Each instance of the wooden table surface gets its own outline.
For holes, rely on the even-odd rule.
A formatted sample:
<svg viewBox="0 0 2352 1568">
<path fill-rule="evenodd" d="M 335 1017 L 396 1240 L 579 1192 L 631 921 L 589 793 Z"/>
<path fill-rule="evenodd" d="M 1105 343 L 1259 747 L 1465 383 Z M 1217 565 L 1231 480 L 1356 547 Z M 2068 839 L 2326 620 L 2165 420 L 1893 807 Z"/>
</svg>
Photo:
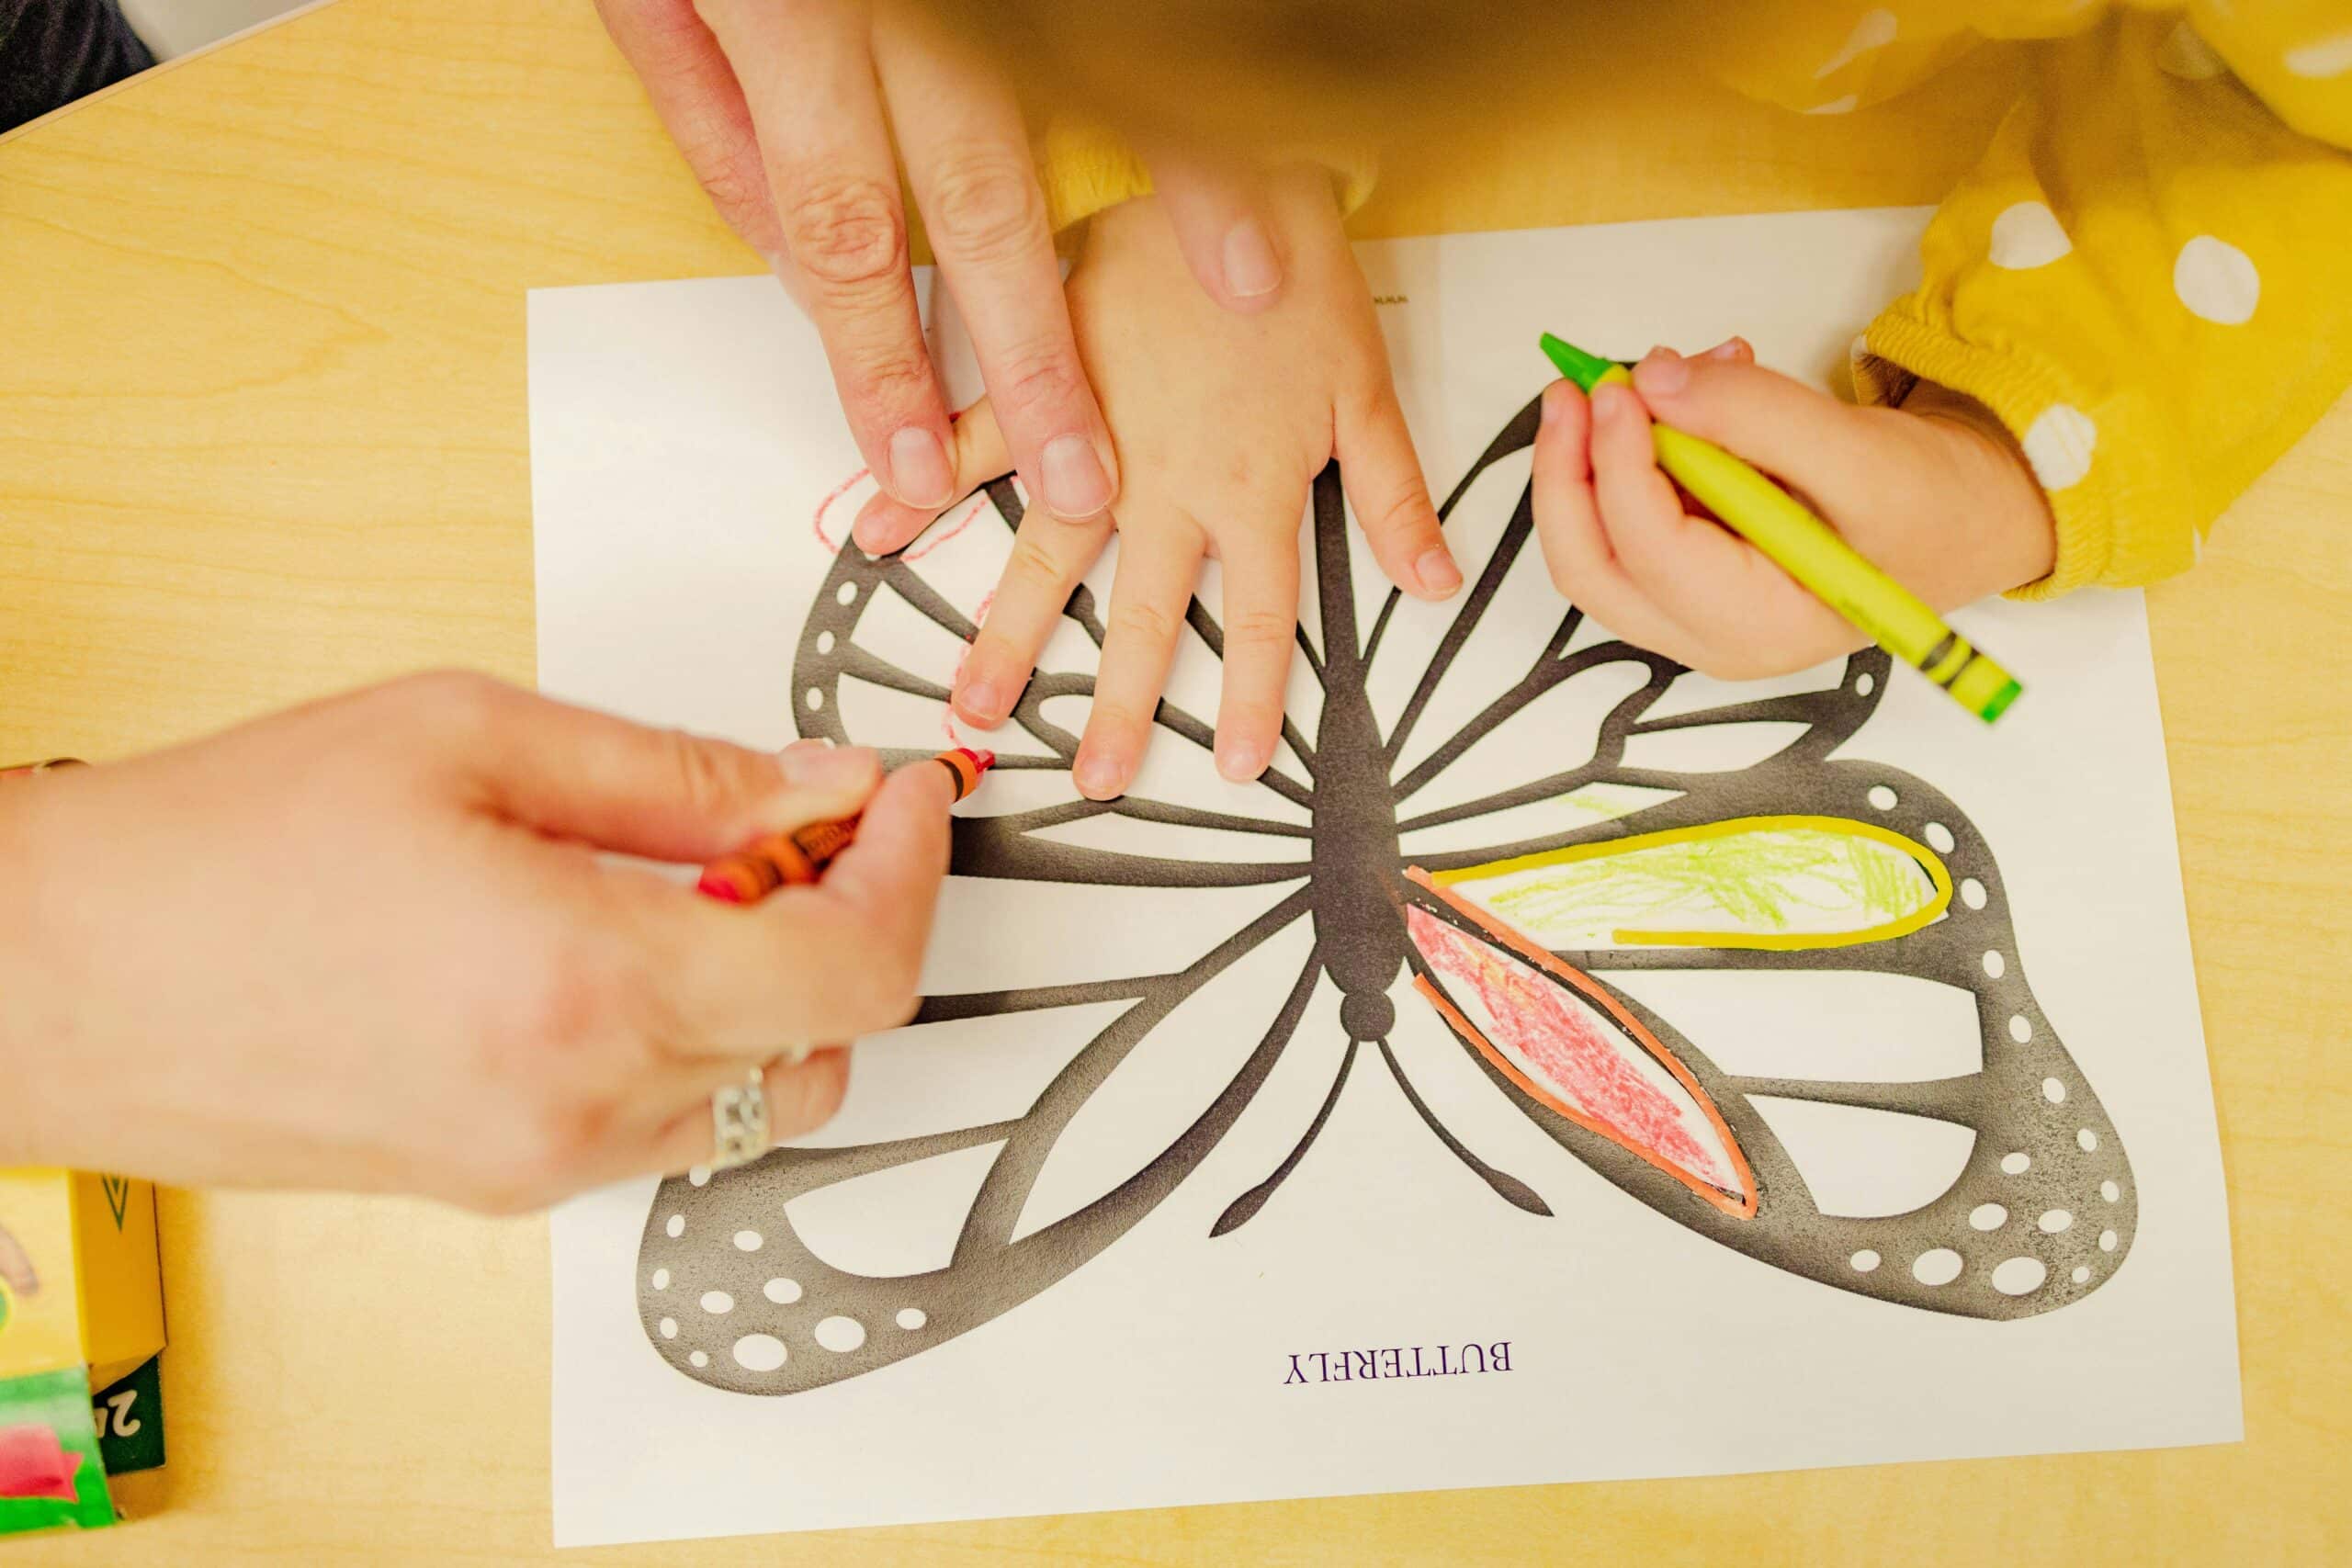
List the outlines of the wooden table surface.
<svg viewBox="0 0 2352 1568">
<path fill-rule="evenodd" d="M 427 664 L 466 664 L 528 682 L 534 649 L 524 328 L 527 288 L 759 270 L 708 210 L 582 0 L 341 0 L 71 108 L 0 143 L 0 760 L 64 753 L 102 760 L 194 735 L 288 702 Z M 2352 400 L 2241 501 L 2193 575 L 2149 596 L 2199 981 L 2217 1085 L 2234 1225 L 2248 1441 L 2232 1448 L 1194 1508 L 611 1551 L 593 1561 L 715 1563 L 1526 1562 L 1557 1555 L 1661 1562 L 2307 1562 L 2352 1561 L 2352 1208 L 2334 1161 L 2352 1153 Z M 153 1517 L 128 1530 L 0 1545 L 6 1563 L 520 1562 L 548 1555 L 548 1268 L 543 1224 L 484 1222 L 424 1204 L 322 1197 L 171 1194 L 164 1201 L 171 1469 L 125 1488 Z M 1639 60 L 1586 72 L 1582 103 L 1398 156 L 1359 227 L 1378 234 L 1935 200 L 1990 132 L 1980 66 L 1879 112 L 1810 119 L 1745 105 Z"/>
</svg>

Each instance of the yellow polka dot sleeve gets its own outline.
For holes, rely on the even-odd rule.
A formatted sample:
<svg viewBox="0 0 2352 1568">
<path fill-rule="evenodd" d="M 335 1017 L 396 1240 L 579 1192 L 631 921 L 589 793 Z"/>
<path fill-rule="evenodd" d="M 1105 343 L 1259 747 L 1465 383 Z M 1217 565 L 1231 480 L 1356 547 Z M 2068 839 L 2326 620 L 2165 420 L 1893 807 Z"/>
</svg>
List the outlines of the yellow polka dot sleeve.
<svg viewBox="0 0 2352 1568">
<path fill-rule="evenodd" d="M 2352 7 L 2299 6 L 2281 5 L 2257 26 L 2250 0 L 2238 0 L 2229 15 L 2122 9 L 2088 32 L 2029 46 L 2026 86 L 1983 161 L 1937 213 L 1924 243 L 1925 283 L 1872 323 L 1856 362 L 1856 382 L 1867 400 L 1898 401 L 1921 377 L 1966 393 L 1993 409 L 2018 437 L 2048 496 L 2058 531 L 2055 570 L 2017 596 L 2044 598 L 2086 584 L 2143 584 L 2189 567 L 2212 520 L 2352 383 Z"/>
<path fill-rule="evenodd" d="M 1148 166 L 1124 140 L 1102 126 L 1074 117 L 1061 116 L 1050 120 L 1035 151 L 1052 229 L 1058 234 L 1096 213 L 1124 201 L 1150 194 L 1153 188 Z M 1366 150 L 1317 146 L 1288 149 L 1269 156 L 1269 163 L 1290 162 L 1321 165 L 1330 170 L 1341 212 L 1351 214 L 1369 197 L 1376 175 L 1376 161 Z"/>
</svg>

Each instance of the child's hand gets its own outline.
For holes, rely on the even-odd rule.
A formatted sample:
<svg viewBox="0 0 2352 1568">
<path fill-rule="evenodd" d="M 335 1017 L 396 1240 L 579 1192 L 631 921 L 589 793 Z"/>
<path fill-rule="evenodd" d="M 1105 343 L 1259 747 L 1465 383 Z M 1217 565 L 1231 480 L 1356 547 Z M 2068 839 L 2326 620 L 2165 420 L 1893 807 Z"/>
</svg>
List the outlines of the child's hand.
<svg viewBox="0 0 2352 1568">
<path fill-rule="evenodd" d="M 1409 594 L 1442 599 L 1460 586 L 1396 400 L 1368 288 L 1349 249 L 1325 175 L 1302 168 L 1272 180 L 1268 198 L 1284 290 L 1272 309 L 1242 316 L 1222 308 L 1195 285 L 1159 199 L 1136 199 L 1098 216 L 1068 287 L 1079 344 L 1118 446 L 1122 488 L 1112 513 L 1076 524 L 1032 507 L 954 695 L 959 717 L 992 728 L 1011 713 L 1067 600 L 1117 527 L 1124 536 L 1091 713 L 1074 768 L 1080 791 L 1100 800 L 1121 795 L 1139 766 L 1204 556 L 1223 562 L 1223 682 L 1216 765 L 1227 779 L 1252 779 L 1265 768 L 1279 737 L 1299 591 L 1298 532 L 1312 479 L 1338 456 L 1349 496 L 1384 571 Z M 1005 446 L 985 402 L 958 420 L 954 459 L 960 493 L 1005 471 Z M 933 519 L 878 495 L 857 519 L 855 542 L 876 553 L 905 546 Z"/>
<path fill-rule="evenodd" d="M 2053 522 L 2026 459 L 1987 410 L 1925 382 L 1900 409 L 1856 408 L 1754 364 L 1747 344 L 1736 339 L 1693 359 L 1657 348 L 1634 368 L 1634 388 L 1601 386 L 1589 401 L 1566 381 L 1546 389 L 1533 466 L 1533 512 L 1554 580 L 1563 592 L 1622 637 L 1714 676 L 1746 680 L 1796 671 L 1862 645 L 1864 637 L 1738 536 L 1702 515 L 1655 462 L 1652 417 L 1729 449 L 1786 484 L 1862 553 L 1940 611 L 2044 577 L 2054 560 Z"/>
</svg>

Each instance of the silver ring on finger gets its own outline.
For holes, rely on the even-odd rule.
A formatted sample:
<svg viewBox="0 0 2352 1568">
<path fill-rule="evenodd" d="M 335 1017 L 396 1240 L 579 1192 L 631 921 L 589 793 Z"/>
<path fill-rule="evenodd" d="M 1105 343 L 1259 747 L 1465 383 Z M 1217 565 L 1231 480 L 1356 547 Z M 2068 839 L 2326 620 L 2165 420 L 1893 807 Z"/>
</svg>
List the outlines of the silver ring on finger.
<svg viewBox="0 0 2352 1568">
<path fill-rule="evenodd" d="M 722 1087 L 712 1095 L 711 1107 L 716 1146 L 711 1169 L 723 1170 L 744 1166 L 766 1155 L 772 1146 L 770 1113 L 763 1085 L 764 1067 L 749 1069 L 743 1084 Z"/>
</svg>

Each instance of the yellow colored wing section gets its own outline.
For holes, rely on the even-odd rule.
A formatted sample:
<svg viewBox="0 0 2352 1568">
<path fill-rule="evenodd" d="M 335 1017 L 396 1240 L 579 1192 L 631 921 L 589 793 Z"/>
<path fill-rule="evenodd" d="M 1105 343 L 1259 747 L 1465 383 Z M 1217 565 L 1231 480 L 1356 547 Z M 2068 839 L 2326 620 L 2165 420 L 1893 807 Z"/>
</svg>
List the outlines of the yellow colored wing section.
<svg viewBox="0 0 2352 1568">
<path fill-rule="evenodd" d="M 1742 818 L 1588 843 L 1435 874 L 1433 882 L 1453 887 L 1553 949 L 1619 946 L 1679 945 L 1781 951 L 1855 945 L 1895 939 L 1940 918 L 1952 897 L 1952 879 L 1939 856 L 1926 845 L 1877 825 L 1833 816 L 1772 816 Z"/>
</svg>

